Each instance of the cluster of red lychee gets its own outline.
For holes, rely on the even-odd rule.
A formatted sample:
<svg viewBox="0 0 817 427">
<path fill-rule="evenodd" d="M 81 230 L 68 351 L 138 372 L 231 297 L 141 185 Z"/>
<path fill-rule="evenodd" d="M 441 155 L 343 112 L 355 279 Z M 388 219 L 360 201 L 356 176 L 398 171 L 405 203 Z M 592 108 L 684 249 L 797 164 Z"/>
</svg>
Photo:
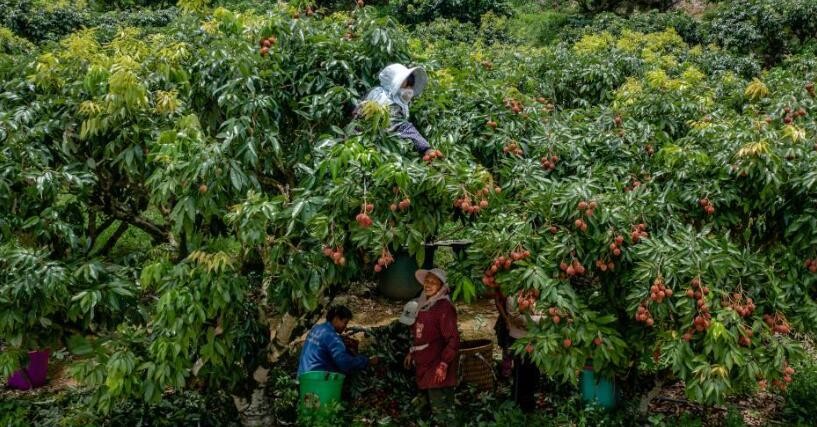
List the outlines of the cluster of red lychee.
<svg viewBox="0 0 817 427">
<path fill-rule="evenodd" d="M 513 141 L 511 141 L 503 147 L 503 152 L 507 154 L 510 154 L 518 156 L 523 156 L 524 152 L 521 147 L 517 142 Z"/>
<path fill-rule="evenodd" d="M 369 203 L 364 203 L 361 207 L 360 213 L 356 215 L 355 219 L 358 224 L 363 228 L 367 228 L 373 225 L 373 221 L 368 214 L 372 212 L 374 208 L 374 205 Z"/>
<path fill-rule="evenodd" d="M 794 111 L 789 107 L 784 107 L 784 113 L 785 115 L 783 120 L 785 124 L 791 124 L 795 118 L 806 116 L 807 114 L 806 110 L 802 107 L 795 111 Z"/>
<path fill-rule="evenodd" d="M 477 192 L 475 195 L 481 199 L 479 201 L 473 200 L 468 194 L 455 200 L 453 208 L 458 209 L 467 214 L 472 215 L 480 213 L 483 209 L 487 209 L 490 205 L 487 197 L 491 194 L 491 190 L 489 186 L 487 186 Z M 501 187 L 495 187 L 493 191 L 497 194 L 501 193 Z"/>
<path fill-rule="evenodd" d="M 723 306 L 732 308 L 736 313 L 743 318 L 750 316 L 754 311 L 756 307 L 754 303 L 752 298 L 746 297 L 739 293 L 735 293 L 731 295 L 724 301 Z"/>
<path fill-rule="evenodd" d="M 612 261 L 605 262 L 605 261 L 600 259 L 595 261 L 596 265 L 596 266 L 599 270 L 603 272 L 610 271 L 614 271 L 615 269 L 615 263 Z"/>
<path fill-rule="evenodd" d="M 540 160 L 540 162 L 543 168 L 550 171 L 554 170 L 556 167 L 556 165 L 559 161 L 559 157 L 555 155 L 550 155 L 552 156 L 543 156 Z"/>
<path fill-rule="evenodd" d="M 649 236 L 649 234 L 646 230 L 647 228 L 646 224 L 640 223 L 641 224 L 634 225 L 631 234 L 631 239 L 632 243 L 639 243 L 640 239 L 645 238 Z"/>
<path fill-rule="evenodd" d="M 277 38 L 274 36 L 269 36 L 271 37 L 261 39 L 259 42 L 259 52 L 262 57 L 267 56 L 271 47 L 277 43 Z"/>
<path fill-rule="evenodd" d="M 816 94 L 815 96 L 815 84 L 812 82 L 808 82 L 807 84 L 806 82 L 805 88 L 808 94 L 812 97 L 813 97 L 817 96 Z"/>
<path fill-rule="evenodd" d="M 652 328 L 655 322 L 650 312 L 643 303 L 638 306 L 635 318 L 637 322 L 643 323 Z"/>
<path fill-rule="evenodd" d="M 712 215 L 715 213 L 715 209 L 714 205 L 708 198 L 704 197 L 704 198 L 699 199 L 698 203 L 699 205 L 704 211 L 707 215 Z"/>
<path fill-rule="evenodd" d="M 518 114 L 522 112 L 523 111 L 524 105 L 519 101 L 515 99 L 511 98 L 507 98 L 504 100 L 504 104 L 506 108 L 510 109 L 513 113 Z"/>
<path fill-rule="evenodd" d="M 632 178 L 630 183 L 624 187 L 624 192 L 629 192 L 634 190 L 641 186 L 642 184 L 638 179 L 634 178 Z"/>
<path fill-rule="evenodd" d="M 662 277 L 657 277 L 654 281 L 650 289 L 650 299 L 655 302 L 659 304 L 663 303 L 664 299 L 672 297 L 673 293 L 672 289 L 667 287 L 664 282 Z"/>
<path fill-rule="evenodd" d="M 484 273 L 482 280 L 483 284 L 489 287 L 495 287 L 496 283 L 495 276 L 501 271 L 505 271 L 510 270 L 514 262 L 520 261 L 529 258 L 531 254 L 528 250 L 519 248 L 514 251 L 507 257 L 503 255 L 496 258 L 488 269 Z"/>
<path fill-rule="evenodd" d="M 806 268 L 812 273 L 817 273 L 817 259 L 806 259 L 804 263 L 805 268 Z"/>
<path fill-rule="evenodd" d="M 520 290 L 517 295 L 517 303 L 520 313 L 524 313 L 530 310 L 535 309 L 536 301 L 539 297 L 540 293 L 538 289 L 529 289 L 525 290 Z"/>
<path fill-rule="evenodd" d="M 589 218 L 593 216 L 597 205 L 596 201 L 591 201 L 581 200 L 577 205 L 577 209 L 584 215 Z M 577 229 L 583 232 L 586 232 L 588 228 L 588 225 L 586 221 L 580 218 L 575 220 L 574 224 Z"/>
<path fill-rule="evenodd" d="M 785 335 L 790 333 L 791 329 L 789 324 L 783 315 L 779 313 L 775 313 L 774 315 L 764 314 L 763 321 L 776 333 Z"/>
<path fill-rule="evenodd" d="M 709 288 L 703 285 L 700 279 L 696 277 L 691 280 L 691 288 L 687 289 L 686 296 L 695 300 L 698 313 L 693 320 L 693 326 L 696 332 L 703 332 L 709 328 L 711 323 L 711 315 L 705 298 L 709 293 Z M 690 341 L 685 338 L 685 340 Z"/>
<path fill-rule="evenodd" d="M 560 269 L 564 272 L 567 277 L 582 276 L 586 273 L 586 269 L 581 263 L 578 259 L 574 258 L 570 264 L 563 262 L 560 263 Z"/>
<path fill-rule="evenodd" d="M 374 272 L 379 273 L 387 267 L 394 262 L 394 258 L 388 249 L 384 247 L 381 252 L 381 254 L 377 261 L 376 265 L 374 267 Z"/>
<path fill-rule="evenodd" d="M 396 203 L 392 203 L 389 208 L 393 212 L 395 212 L 399 210 L 401 211 L 405 211 L 406 210 L 410 207 L 411 203 L 410 199 L 407 197 L 402 200 Z"/>
<path fill-rule="evenodd" d="M 573 319 L 570 318 L 570 314 L 566 311 L 556 307 L 550 307 L 548 310 L 548 315 L 551 319 L 554 324 L 559 325 L 564 318 L 568 323 L 573 323 Z"/>
<path fill-rule="evenodd" d="M 621 254 L 621 247 L 623 246 L 624 242 L 624 237 L 620 235 L 618 235 L 614 238 L 614 242 L 610 244 L 609 248 L 610 248 L 611 255 L 615 257 L 619 257 Z"/>
<path fill-rule="evenodd" d="M 439 150 L 430 150 L 425 153 L 423 157 L 423 161 L 427 162 L 431 162 L 436 159 L 443 159 L 443 153 Z"/>
<path fill-rule="evenodd" d="M 333 248 L 329 246 L 325 246 L 323 249 L 323 254 L 331 259 L 335 265 L 340 266 L 344 266 L 346 263 L 346 259 L 344 256 L 344 251 L 342 247 Z"/>
<path fill-rule="evenodd" d="M 744 327 L 741 332 L 741 336 L 739 337 L 738 342 L 740 346 L 747 347 L 751 346 L 752 342 L 751 338 L 753 337 L 753 331 L 749 328 Z"/>
</svg>

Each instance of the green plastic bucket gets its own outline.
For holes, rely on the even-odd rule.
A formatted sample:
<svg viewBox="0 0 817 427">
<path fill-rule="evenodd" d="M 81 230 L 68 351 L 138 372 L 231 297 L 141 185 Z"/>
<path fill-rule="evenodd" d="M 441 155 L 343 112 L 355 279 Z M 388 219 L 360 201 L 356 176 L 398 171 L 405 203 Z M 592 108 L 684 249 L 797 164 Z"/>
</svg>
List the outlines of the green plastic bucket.
<svg viewBox="0 0 817 427">
<path fill-rule="evenodd" d="M 581 389 L 583 401 L 588 402 L 594 402 L 603 407 L 609 409 L 615 407 L 617 399 L 615 383 L 614 381 L 596 374 L 591 366 L 586 366 L 581 375 Z"/>
<path fill-rule="evenodd" d="M 299 377 L 300 391 L 300 403 L 302 407 L 305 399 L 308 395 L 316 395 L 322 406 L 328 403 L 341 400 L 341 393 L 345 375 L 341 373 L 322 371 L 311 371 L 303 374 Z"/>
</svg>

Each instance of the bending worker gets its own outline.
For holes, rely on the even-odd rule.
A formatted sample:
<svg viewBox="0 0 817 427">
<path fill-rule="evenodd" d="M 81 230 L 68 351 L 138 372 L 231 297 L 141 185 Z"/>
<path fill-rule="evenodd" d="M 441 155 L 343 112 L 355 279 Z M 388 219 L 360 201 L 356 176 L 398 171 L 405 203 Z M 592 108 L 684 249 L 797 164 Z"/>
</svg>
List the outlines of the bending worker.
<svg viewBox="0 0 817 427">
<path fill-rule="evenodd" d="M 308 334 L 300 355 L 298 372 L 298 376 L 311 371 L 321 371 L 338 372 L 346 374 L 363 369 L 370 365 L 376 365 L 379 361 L 378 357 L 354 356 L 348 351 L 340 334 L 344 331 L 352 317 L 352 312 L 346 307 L 341 305 L 330 308 L 326 316 L 326 322 L 316 325 Z"/>
</svg>

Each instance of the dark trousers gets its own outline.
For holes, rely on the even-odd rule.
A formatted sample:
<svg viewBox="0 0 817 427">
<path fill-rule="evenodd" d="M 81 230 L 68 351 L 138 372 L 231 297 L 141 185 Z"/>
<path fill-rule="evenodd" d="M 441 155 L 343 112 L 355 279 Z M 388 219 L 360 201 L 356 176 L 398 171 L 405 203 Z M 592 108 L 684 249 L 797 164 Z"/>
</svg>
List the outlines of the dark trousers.
<svg viewBox="0 0 817 427">
<path fill-rule="evenodd" d="M 432 415 L 435 425 L 456 426 L 455 411 L 455 391 L 454 387 L 431 389 L 427 390 L 428 400 Z"/>
<path fill-rule="evenodd" d="M 537 390 L 540 379 L 540 372 L 535 365 L 527 355 L 522 356 L 514 355 L 513 379 L 512 396 L 515 401 L 523 412 L 532 412 L 535 408 L 535 398 L 534 394 Z"/>
</svg>

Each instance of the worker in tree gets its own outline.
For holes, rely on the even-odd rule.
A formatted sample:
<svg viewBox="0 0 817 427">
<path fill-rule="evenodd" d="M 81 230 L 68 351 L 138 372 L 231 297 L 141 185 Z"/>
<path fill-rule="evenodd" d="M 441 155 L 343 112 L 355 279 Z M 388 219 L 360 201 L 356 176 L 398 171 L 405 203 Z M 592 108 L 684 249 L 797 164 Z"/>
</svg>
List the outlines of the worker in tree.
<svg viewBox="0 0 817 427">
<path fill-rule="evenodd" d="M 527 353 L 521 354 L 516 353 L 514 357 L 513 364 L 513 374 L 512 397 L 523 412 L 529 413 L 535 409 L 535 399 L 534 395 L 537 390 L 540 378 L 540 371 Z M 528 319 L 526 314 L 520 311 L 519 299 L 513 296 L 506 298 L 505 312 L 507 325 L 509 332 L 511 345 L 518 339 L 526 338 L 528 331 Z M 535 323 L 541 321 L 542 315 L 530 309 L 530 320 Z"/>
<path fill-rule="evenodd" d="M 399 321 L 411 326 L 413 344 L 404 360 L 405 369 L 409 369 L 414 366 L 417 386 L 427 397 L 433 415 L 437 418 L 445 418 L 451 415 L 454 409 L 454 389 L 457 384 L 457 359 L 460 343 L 457 325 L 457 314 L 454 306 L 449 297 L 450 290 L 446 284 L 446 275 L 443 270 L 435 268 L 430 270 L 418 270 L 414 276 L 424 286 L 421 296 L 407 304 Z"/>
<path fill-rule="evenodd" d="M 422 67 L 408 68 L 401 64 L 391 64 L 383 69 L 379 74 L 380 86 L 376 87 L 369 92 L 364 101 L 374 101 L 390 109 L 391 124 L 389 130 L 398 137 L 412 141 L 417 152 L 422 155 L 430 149 L 430 145 L 413 124 L 408 121 L 409 115 L 409 103 L 423 92 L 428 80 L 427 74 Z M 359 105 L 355 112 L 356 117 L 359 113 Z"/>
<path fill-rule="evenodd" d="M 376 365 L 379 361 L 378 357 L 355 356 L 348 351 L 341 336 L 352 317 L 352 313 L 349 308 L 341 305 L 332 307 L 328 310 L 325 323 L 317 324 L 308 334 L 299 358 L 298 376 L 311 371 L 319 371 L 340 372 L 345 374 L 364 369 L 370 365 Z"/>
</svg>

